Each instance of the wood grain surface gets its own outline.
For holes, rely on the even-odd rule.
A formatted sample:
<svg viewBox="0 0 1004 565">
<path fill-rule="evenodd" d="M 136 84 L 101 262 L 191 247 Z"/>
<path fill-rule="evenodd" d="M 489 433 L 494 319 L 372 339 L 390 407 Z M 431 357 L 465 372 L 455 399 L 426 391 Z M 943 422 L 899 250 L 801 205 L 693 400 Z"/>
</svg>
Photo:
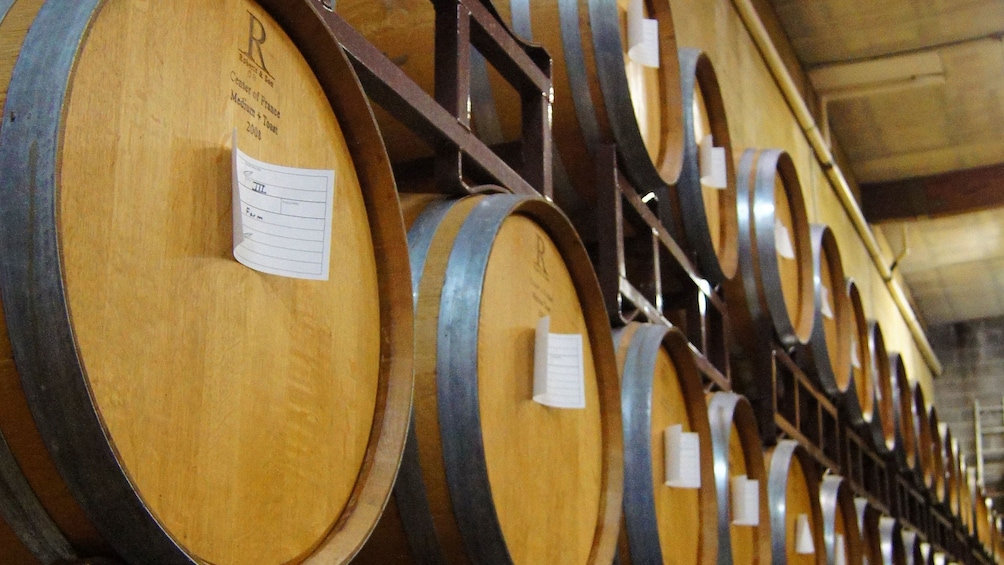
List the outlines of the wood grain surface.
<svg viewBox="0 0 1004 565">
<path fill-rule="evenodd" d="M 585 563 L 590 556 L 603 489 L 602 478 L 603 447 L 600 416 L 601 408 L 596 372 L 581 303 L 570 273 L 549 235 L 531 219 L 516 214 L 503 222 L 488 262 L 480 314 L 478 355 L 482 429 L 488 473 L 499 521 L 514 563 Z M 532 401 L 534 333 L 539 318 L 550 315 L 550 332 L 582 335 L 586 406 L 584 410 L 552 409 Z"/>
<path fill-rule="evenodd" d="M 370 226 L 347 144 L 326 97 L 309 66 L 288 37 L 259 6 L 247 0 L 211 3 L 108 3 L 98 15 L 79 59 L 73 91 L 66 110 L 60 203 L 60 234 L 70 309 L 93 400 L 127 474 L 156 517 L 189 552 L 211 563 L 286 562 L 303 558 L 318 546 L 347 508 L 369 444 L 377 398 L 380 362 L 380 304 Z M 257 273 L 231 258 L 229 140 L 234 129 L 243 152 L 279 165 L 336 170 L 330 281 L 304 281 Z M 163 55 L 158 45 L 202 44 Z"/>
</svg>

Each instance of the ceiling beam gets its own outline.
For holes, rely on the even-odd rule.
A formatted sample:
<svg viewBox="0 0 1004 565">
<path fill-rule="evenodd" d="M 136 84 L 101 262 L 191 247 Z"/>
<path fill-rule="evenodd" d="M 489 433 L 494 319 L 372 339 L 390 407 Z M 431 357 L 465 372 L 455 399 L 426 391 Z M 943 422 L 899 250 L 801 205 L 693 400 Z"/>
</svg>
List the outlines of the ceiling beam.
<svg viewBox="0 0 1004 565">
<path fill-rule="evenodd" d="M 863 212 L 869 223 L 877 223 L 921 217 L 937 217 L 979 211 L 1004 206 L 1004 162 L 994 165 L 950 172 L 932 176 L 862 185 L 861 195 Z"/>
</svg>

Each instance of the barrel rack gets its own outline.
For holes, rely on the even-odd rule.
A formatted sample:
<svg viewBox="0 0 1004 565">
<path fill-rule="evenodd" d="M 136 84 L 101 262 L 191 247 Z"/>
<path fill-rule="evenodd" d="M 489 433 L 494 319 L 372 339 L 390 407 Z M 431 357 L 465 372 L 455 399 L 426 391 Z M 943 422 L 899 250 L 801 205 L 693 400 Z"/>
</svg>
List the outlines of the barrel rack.
<svg viewBox="0 0 1004 565">
<path fill-rule="evenodd" d="M 432 162 L 409 163 L 394 170 L 399 175 L 415 169 L 433 172 L 437 192 L 459 195 L 483 192 L 487 183 L 515 193 L 552 198 L 550 110 L 550 57 L 540 48 L 526 44 L 510 33 L 493 9 L 477 0 L 431 0 L 436 10 L 436 41 L 435 98 L 431 97 L 333 11 L 323 15 L 354 66 L 368 95 L 436 149 Z M 708 390 L 731 390 L 727 307 L 720 294 L 699 276 L 691 260 L 658 219 L 658 200 L 635 190 L 618 170 L 616 146 L 605 145 L 597 149 L 595 176 L 600 200 L 595 215 L 595 233 L 586 234 L 612 325 L 616 327 L 638 320 L 682 328 L 690 341 Z M 914 529 L 933 546 L 958 557 L 969 556 L 977 562 L 991 562 L 948 509 L 932 500 L 913 475 L 901 472 L 893 458 L 878 454 L 866 437 L 850 427 L 840 411 L 778 345 L 770 348 L 773 418 L 777 437 L 788 437 L 801 443 L 823 469 L 845 474 L 857 494 Z M 523 136 L 518 146 L 488 147 L 472 133 L 466 101 L 470 95 L 470 53 L 473 44 L 521 95 Z M 314 0 L 326 8 L 325 0 Z"/>
<path fill-rule="evenodd" d="M 435 97 L 429 95 L 331 9 L 331 0 L 313 0 L 321 9 L 325 22 L 344 49 L 369 97 L 434 148 L 434 158 L 395 165 L 396 177 L 415 176 L 415 171 L 434 176 L 434 191 L 457 196 L 498 190 L 553 199 L 551 129 L 551 58 L 542 48 L 525 43 L 509 31 L 493 8 L 479 0 L 430 0 L 436 9 Z M 687 336 L 708 390 L 732 390 L 729 315 L 721 293 L 700 276 L 693 261 L 659 221 L 658 202 L 654 194 L 639 194 L 620 171 L 615 145 L 596 147 L 595 176 L 598 199 L 592 232 L 583 230 L 613 327 L 640 321 L 681 328 Z M 839 406 L 830 401 L 779 344 L 765 344 L 766 360 L 755 361 L 770 377 L 767 445 L 785 437 L 798 441 L 822 468 L 845 475 L 856 494 L 910 527 L 935 548 L 968 563 L 994 562 L 946 506 L 933 499 L 914 473 L 901 470 L 896 460 L 875 450 L 868 436 L 853 428 Z M 470 128 L 471 51 L 473 45 L 516 90 L 522 99 L 522 134 L 521 141 L 491 148 L 476 137 Z"/>
</svg>

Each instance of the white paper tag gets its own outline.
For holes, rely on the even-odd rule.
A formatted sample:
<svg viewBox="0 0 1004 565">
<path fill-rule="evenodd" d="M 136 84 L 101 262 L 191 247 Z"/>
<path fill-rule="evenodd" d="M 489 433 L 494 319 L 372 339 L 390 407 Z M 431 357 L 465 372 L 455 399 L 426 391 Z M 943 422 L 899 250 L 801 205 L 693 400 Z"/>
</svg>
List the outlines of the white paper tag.
<svg viewBox="0 0 1004 565">
<path fill-rule="evenodd" d="M 930 543 L 926 542 L 921 542 L 920 547 L 922 557 L 925 563 L 929 560 L 931 552 L 931 547 Z"/>
<path fill-rule="evenodd" d="M 846 554 L 845 539 L 844 535 L 839 533 L 835 535 L 834 561 L 834 565 L 847 565 Z"/>
<path fill-rule="evenodd" d="M 628 55 L 631 60 L 645 67 L 659 68 L 660 64 L 658 20 L 644 18 L 643 0 L 630 0 L 628 11 Z"/>
<path fill-rule="evenodd" d="M 578 334 L 555 334 L 549 332 L 549 315 L 539 320 L 536 330 L 534 358 L 534 377 L 533 400 L 548 407 L 581 409 L 585 408 L 585 396 L 582 335 Z"/>
<path fill-rule="evenodd" d="M 830 293 L 828 287 L 824 284 L 820 286 L 821 292 L 821 312 L 823 316 L 829 319 L 834 319 L 834 313 L 831 304 Z"/>
<path fill-rule="evenodd" d="M 666 470 L 665 485 L 677 488 L 697 489 L 701 488 L 700 461 L 700 451 L 699 434 L 692 432 L 684 432 L 680 424 L 667 427 L 664 433 L 665 441 L 665 462 Z"/>
<path fill-rule="evenodd" d="M 862 367 L 861 362 L 859 354 L 859 343 L 855 337 L 852 337 L 851 342 L 851 363 L 853 368 L 859 371 Z"/>
<path fill-rule="evenodd" d="M 738 475 L 731 478 L 732 512 L 733 517 L 732 524 L 742 526 L 759 526 L 759 482 L 755 479 L 747 479 L 747 475 Z"/>
<path fill-rule="evenodd" d="M 791 260 L 795 259 L 795 253 L 790 235 L 788 229 L 779 220 L 775 220 L 774 232 L 775 238 L 776 252 L 780 257 Z"/>
<path fill-rule="evenodd" d="M 699 161 L 701 180 L 702 185 L 711 188 L 723 190 L 727 188 L 727 179 L 726 152 L 724 147 L 715 147 L 713 143 L 713 136 L 709 134 L 704 136 L 699 145 Z"/>
<path fill-rule="evenodd" d="M 940 552 L 935 552 L 933 561 L 935 565 L 946 565 L 946 557 L 944 553 Z"/>
<path fill-rule="evenodd" d="M 796 539 L 795 548 L 797 554 L 806 555 L 813 554 L 815 550 L 809 520 L 807 514 L 801 513 L 796 520 Z"/>
<path fill-rule="evenodd" d="M 257 271 L 294 278 L 328 280 L 329 271 L 335 171 L 287 167 L 256 160 L 243 153 L 237 146 L 237 135 L 234 129 L 232 158 L 233 255 L 237 261 Z"/>
</svg>

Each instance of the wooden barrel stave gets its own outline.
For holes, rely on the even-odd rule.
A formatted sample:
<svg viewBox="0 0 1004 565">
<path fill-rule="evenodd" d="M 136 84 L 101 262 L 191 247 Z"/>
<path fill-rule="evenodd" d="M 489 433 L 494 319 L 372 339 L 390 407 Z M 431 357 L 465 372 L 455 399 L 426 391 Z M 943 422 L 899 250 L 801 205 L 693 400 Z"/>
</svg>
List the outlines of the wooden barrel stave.
<svg viewBox="0 0 1004 565">
<path fill-rule="evenodd" d="M 717 564 L 724 565 L 754 563 L 764 565 L 771 562 L 770 517 L 766 488 L 767 474 L 763 459 L 756 421 L 753 411 L 745 397 L 733 393 L 717 392 L 708 396 L 708 414 L 711 430 L 715 462 L 715 483 L 718 502 L 718 531 L 719 547 Z M 759 526 L 747 526 L 732 524 L 731 489 L 731 477 L 744 474 L 748 477 L 759 481 Z"/>
<path fill-rule="evenodd" d="M 885 565 L 905 565 L 907 559 L 902 536 L 902 527 L 897 519 L 884 515 L 878 519 L 878 529 L 882 554 L 882 563 Z"/>
<path fill-rule="evenodd" d="M 798 177 L 790 157 L 782 150 L 757 150 L 747 149 L 741 158 L 737 175 L 737 207 L 739 226 L 739 268 L 737 276 L 724 285 L 735 330 L 735 340 L 752 351 L 762 348 L 765 332 L 773 333 L 786 348 L 805 343 L 811 334 L 813 319 L 812 263 L 808 221 Z M 780 258 L 776 237 L 775 224 L 783 225 L 791 243 L 794 259 Z"/>
<path fill-rule="evenodd" d="M 701 377 L 685 336 L 676 329 L 633 323 L 615 332 L 621 377 L 622 415 L 624 426 L 625 466 L 624 526 L 622 530 L 619 555 L 621 563 L 709 563 L 717 560 L 718 540 L 716 524 L 717 510 L 710 431 Z M 701 486 L 698 490 L 672 488 L 664 484 L 665 466 L 663 432 L 670 425 L 681 425 L 684 432 L 696 432 L 700 440 L 700 461 L 693 463 L 700 466 Z"/>
<path fill-rule="evenodd" d="M 767 451 L 766 462 L 768 469 L 768 496 L 771 518 L 772 546 L 773 563 L 780 564 L 813 563 L 825 565 L 826 555 L 823 534 L 823 520 L 819 497 L 819 485 L 815 463 L 795 440 L 782 440 Z M 812 539 L 812 554 L 798 553 L 797 543 L 800 513 L 807 516 Z"/>
<path fill-rule="evenodd" d="M 406 289 L 397 290 L 389 279 L 398 281 L 407 255 L 389 167 L 380 158 L 380 141 L 361 90 L 344 87 L 356 80 L 345 58 L 329 56 L 337 48 L 311 5 L 305 2 L 201 6 L 164 6 L 171 14 L 142 13 L 142 7 L 91 2 L 49 3 L 38 14 L 13 73 L 3 124 L 5 170 L 17 172 L 5 178 L 3 190 L 9 193 L 30 185 L 35 188 L 31 210 L 12 205 L 5 208 L 4 252 L 13 266 L 4 273 L 4 307 L 24 392 L 44 443 L 60 447 L 50 451 L 61 483 L 86 510 L 86 526 L 102 533 L 96 544 L 110 543 L 120 555 L 137 562 L 191 562 L 193 555 L 214 560 L 242 559 L 240 551 L 251 551 L 256 558 L 300 561 L 311 558 L 348 560 L 378 519 L 394 479 L 408 422 L 399 409 L 411 403 L 411 311 Z M 192 42 L 213 22 L 214 9 L 230 16 L 231 30 L 215 27 L 212 42 L 220 45 L 218 32 L 234 32 L 234 52 L 248 46 L 250 13 L 252 44 L 263 50 L 250 55 L 259 59 L 275 56 L 279 92 L 270 100 L 274 106 L 291 90 L 305 87 L 311 95 L 296 100 L 318 105 L 323 110 L 309 113 L 313 140 L 333 132 L 352 137 L 351 147 L 335 142 L 324 152 L 340 152 L 337 185 L 342 204 L 362 221 L 341 221 L 340 238 L 355 241 L 350 253 L 364 259 L 366 246 L 372 247 L 372 294 L 382 296 L 367 317 L 375 347 L 371 374 L 362 360 L 353 373 L 372 375 L 372 401 L 352 410 L 369 410 L 352 441 L 362 448 L 357 457 L 343 452 L 334 468 L 355 465 L 340 486 L 353 505 L 336 509 L 340 497 L 317 496 L 311 503 L 331 516 L 329 524 L 320 523 L 307 512 L 302 523 L 282 524 L 282 544 L 265 517 L 244 549 L 230 548 L 226 536 L 181 524 L 187 519 L 170 508 L 179 498 L 161 490 L 144 465 L 163 466 L 167 476 L 171 465 L 186 458 L 171 456 L 170 448 L 155 441 L 135 441 L 126 427 L 130 408 L 157 421 L 156 409 L 146 412 L 142 402 L 129 406 L 127 391 L 115 391 L 116 381 L 106 376 L 95 347 L 123 345 L 101 343 L 86 329 L 95 318 L 86 296 L 108 298 L 121 287 L 105 286 L 100 293 L 87 293 L 81 269 L 88 251 L 81 241 L 102 245 L 104 237 L 90 238 L 86 227 L 67 224 L 83 216 L 74 208 L 89 197 L 68 188 L 96 181 L 104 190 L 122 187 L 90 173 L 108 161 L 109 149 L 100 145 L 117 136 L 109 128 L 144 127 L 142 105 L 157 97 L 158 79 L 145 83 L 136 77 L 148 71 L 168 82 L 200 65 L 197 54 L 174 57 L 150 65 L 114 63 L 121 55 L 156 55 L 155 50 L 121 48 L 136 36 L 114 33 L 127 20 L 138 30 L 155 18 L 161 25 L 181 12 L 195 14 L 208 10 L 171 33 L 190 33 Z M 214 138 L 192 162 L 191 146 L 180 143 L 174 147 L 178 170 L 191 163 L 211 163 L 213 180 L 230 177 L 227 141 L 235 123 L 213 132 Z M 207 83 L 157 107 L 161 119 L 177 105 L 196 104 L 206 88 L 222 87 L 218 114 L 236 122 L 244 109 L 231 110 L 231 78 L 219 67 L 219 84 Z M 192 130 L 219 126 L 215 120 L 203 120 L 197 110 L 160 121 L 162 139 L 172 140 L 181 127 L 188 127 L 189 143 L 199 135 Z M 101 115 L 123 84 L 134 90 L 150 87 L 149 96 L 125 96 L 133 102 L 122 107 L 124 118 L 93 127 L 90 116 Z M 235 268 L 229 254 L 230 228 L 220 221 L 227 233 L 204 259 L 226 258 L 202 270 Z M 281 119 L 283 137 L 296 136 L 299 110 L 286 110 Z M 239 528 L 256 518 L 252 510 L 214 525 L 215 529 Z M 226 512 L 225 503 L 183 504 L 187 510 Z M 258 428 L 282 435 L 283 425 L 270 429 L 271 416 L 256 410 Z M 149 156 L 135 139 L 130 145 L 136 156 L 118 160 L 119 164 Z M 165 460 L 138 454 L 145 445 L 157 444 Z M 227 195 L 211 204 L 229 209 L 229 180 L 219 183 Z M 169 480 L 191 489 L 209 474 L 188 481 L 179 475 Z M 270 441 L 262 441 L 246 455 L 248 459 L 268 452 Z M 108 207 L 99 205 L 87 210 L 98 220 Z M 337 312 L 343 323 L 351 324 L 355 313 Z M 170 189 L 201 186 L 197 183 L 172 183 Z M 117 251 L 120 262 L 129 257 L 126 244 Z M 366 236 L 343 237 L 358 226 Z M 338 263 L 347 271 L 359 262 L 355 260 Z M 73 141 L 86 137 L 91 147 L 81 147 Z M 200 283 L 198 274 L 178 288 Z M 83 157 L 92 149 L 105 152 L 89 159 Z M 322 454 L 339 442 L 322 442 Z M 288 484 L 290 500 L 294 500 L 296 484 Z M 325 371 L 328 382 L 342 372 Z M 193 226 L 189 235 L 197 237 L 202 226 Z M 108 104 L 91 104 L 93 97 L 103 98 Z M 295 284 L 276 283 L 275 292 Z M 242 145 L 256 145 L 240 134 Z M 37 476 L 22 465 L 30 481 Z M 354 338 L 364 344 L 366 331 Z M 73 97 L 63 98 L 72 83 Z M 156 187 L 158 183 L 123 183 Z M 28 256 L 24 240 L 33 242 Z M 28 272 L 18 271 L 28 264 L 35 266 Z M 65 314 L 73 310 L 72 327 Z M 347 249 L 331 253 L 334 260 Z M 160 397 L 155 404 L 171 405 Z M 31 287 L 33 296 L 19 291 Z M 309 465 L 297 471 L 308 475 Z M 105 64 L 113 68 L 111 81 Z M 184 347 L 175 350 L 182 359 Z M 17 120 L 30 114 L 33 120 Z"/>
<path fill-rule="evenodd" d="M 890 382 L 895 406 L 894 410 L 898 457 L 903 468 L 910 471 L 918 471 L 918 461 L 915 410 L 910 383 L 906 373 L 905 365 L 902 355 L 897 352 L 891 352 L 889 356 L 890 370 Z"/>
<path fill-rule="evenodd" d="M 936 407 L 932 404 L 928 411 L 928 419 L 931 432 L 932 462 L 933 481 L 934 485 L 931 491 L 933 500 L 940 505 L 946 500 L 946 472 L 944 446 L 943 428 L 938 417 Z"/>
<path fill-rule="evenodd" d="M 851 376 L 848 389 L 843 398 L 843 406 L 851 424 L 859 428 L 867 428 L 875 415 L 874 378 L 870 349 L 868 345 L 869 328 L 859 290 L 853 279 L 848 278 L 846 282 L 846 290 L 852 313 L 852 329 L 850 345 L 851 357 Z"/>
<path fill-rule="evenodd" d="M 840 255 L 833 232 L 826 225 L 812 224 L 810 234 L 812 247 L 813 279 L 815 302 L 813 327 L 807 344 L 797 349 L 800 363 L 814 375 L 823 391 L 836 401 L 849 391 L 851 380 L 851 346 L 852 316 L 850 300 L 846 291 L 846 283 Z M 823 299 L 827 300 L 826 309 L 829 313 L 824 313 Z"/>
<path fill-rule="evenodd" d="M 881 540 L 878 529 L 878 519 L 881 514 L 866 498 L 856 497 L 854 501 L 860 532 L 864 562 L 871 564 L 883 564 Z"/>
<path fill-rule="evenodd" d="M 942 439 L 942 456 L 944 464 L 944 490 L 942 494 L 942 503 L 946 505 L 950 513 L 955 517 L 958 513 L 958 473 L 956 461 L 956 456 L 957 450 L 953 449 L 953 440 L 950 429 L 946 423 L 939 423 L 939 434 Z"/>
<path fill-rule="evenodd" d="M 645 0 L 643 8 L 646 17 L 660 21 L 660 68 L 646 69 L 626 57 L 626 1 L 530 2 L 526 0 L 498 0 L 493 7 L 516 34 L 526 40 L 544 46 L 552 57 L 554 101 L 553 131 L 556 196 L 563 209 L 587 211 L 596 201 L 592 167 L 584 167 L 600 144 L 616 143 L 625 173 L 640 192 L 656 191 L 664 198 L 667 194 L 666 186 L 678 180 L 682 159 L 682 135 L 679 72 L 670 3 L 660 0 Z M 340 1 L 335 6 L 339 14 L 384 52 L 427 92 L 433 92 L 434 11 L 427 1 L 413 0 L 386 5 L 363 1 Z M 515 92 L 478 53 L 472 59 L 471 109 L 473 129 L 489 146 L 519 138 L 520 101 Z M 408 130 L 381 112 L 377 113 L 394 160 L 407 160 L 430 153 Z"/>
<path fill-rule="evenodd" d="M 0 466 L 8 470 L 0 474 L 8 504 L 0 504 L 0 515 L 9 523 L 2 526 L 8 534 L 0 544 L 0 548 L 14 555 L 28 555 L 28 548 L 48 562 L 57 558 L 68 559 L 80 552 L 86 555 L 107 549 L 62 481 L 32 421 L 16 369 L 4 319 L 0 315 L 0 392 L 0 441 L 4 444 L 0 452 Z M 4 109 L 11 75 L 27 34 L 45 0 L 8 0 L 0 4 L 0 112 Z M 23 536 L 27 547 L 15 538 L 16 534 Z M 0 119 L 0 131 L 4 123 Z"/>
<path fill-rule="evenodd" d="M 919 472 L 922 484 L 929 490 L 933 492 L 935 488 L 934 469 L 935 465 L 933 452 L 934 446 L 930 419 L 925 394 L 920 384 L 918 380 L 912 384 L 911 394 L 913 405 L 913 411 L 915 419 L 915 433 L 917 441 L 917 453 Z"/>
<path fill-rule="evenodd" d="M 839 535 L 843 537 L 845 562 L 850 565 L 860 565 L 862 561 L 862 550 L 861 533 L 854 501 L 854 496 L 849 483 L 842 476 L 828 474 L 821 480 L 819 497 L 823 521 L 823 533 L 827 562 L 832 565 L 836 563 L 836 543 Z"/>
<path fill-rule="evenodd" d="M 606 318 L 587 256 L 564 215 L 543 200 L 509 195 L 492 195 L 428 203 L 410 226 L 409 235 L 416 288 L 417 349 L 416 382 L 413 439 L 406 450 L 401 477 L 408 477 L 395 488 L 396 515 L 386 516 L 357 562 L 552 562 L 556 563 L 609 562 L 616 547 L 621 499 L 622 444 L 615 358 Z M 586 411 L 550 409 L 531 401 L 532 364 L 533 330 L 544 308 L 551 314 L 553 332 L 584 334 L 587 383 Z M 526 430 L 535 430 L 532 448 L 524 449 Z M 554 461 L 579 461 L 573 468 L 547 465 Z M 515 347 L 497 348 L 497 343 L 514 343 Z M 504 318 L 511 309 L 518 319 Z M 527 280 L 513 281 L 517 273 Z M 412 205 L 405 199 L 406 215 Z M 546 258 L 546 268 L 536 260 Z M 534 456 L 537 450 L 550 456 Z"/>
<path fill-rule="evenodd" d="M 895 419 L 898 407 L 894 398 L 891 373 L 888 354 L 886 350 L 880 323 L 875 320 L 869 320 L 869 337 L 868 341 L 874 385 L 875 409 L 869 428 L 874 446 L 882 454 L 893 453 L 897 448 Z"/>
<path fill-rule="evenodd" d="M 733 277 L 738 269 L 738 230 L 736 181 L 730 134 L 718 81 L 709 57 L 699 49 L 681 48 L 679 52 L 683 116 L 683 164 L 678 182 L 671 189 L 670 202 L 660 203 L 662 219 L 677 241 L 696 255 L 699 271 L 714 286 Z M 710 188 L 701 182 L 700 145 L 704 135 L 712 134 L 715 147 L 724 148 L 726 156 L 726 189 Z"/>
</svg>

